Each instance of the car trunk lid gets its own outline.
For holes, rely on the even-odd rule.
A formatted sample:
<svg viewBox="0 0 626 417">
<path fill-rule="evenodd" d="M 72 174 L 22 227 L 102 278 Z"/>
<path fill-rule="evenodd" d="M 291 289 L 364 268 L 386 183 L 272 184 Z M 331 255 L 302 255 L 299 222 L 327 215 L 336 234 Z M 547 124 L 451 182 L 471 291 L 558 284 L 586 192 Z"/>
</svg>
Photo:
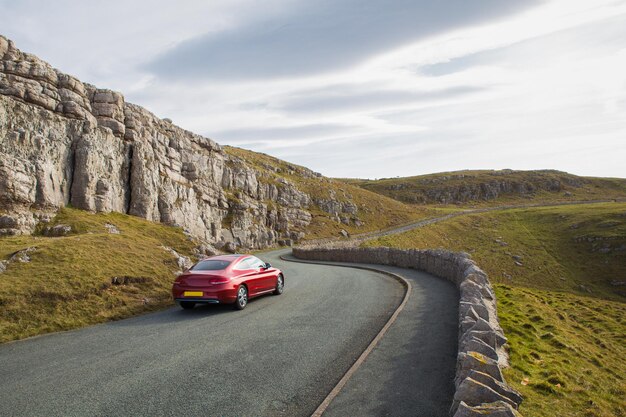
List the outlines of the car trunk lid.
<svg viewBox="0 0 626 417">
<path fill-rule="evenodd" d="M 212 273 L 188 271 L 179 277 L 177 281 L 182 285 L 190 287 L 200 287 L 208 285 L 224 283 L 228 282 L 230 279 L 224 275 Z"/>
</svg>

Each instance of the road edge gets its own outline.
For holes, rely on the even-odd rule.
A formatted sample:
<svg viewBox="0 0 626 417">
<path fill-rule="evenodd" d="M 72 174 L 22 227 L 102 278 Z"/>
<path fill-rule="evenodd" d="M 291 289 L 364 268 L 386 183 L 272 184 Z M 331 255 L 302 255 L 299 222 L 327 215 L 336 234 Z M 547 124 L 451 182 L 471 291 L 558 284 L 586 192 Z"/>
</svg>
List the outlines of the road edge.
<svg viewBox="0 0 626 417">
<path fill-rule="evenodd" d="M 410 296 L 412 287 L 410 282 L 400 275 L 380 269 L 358 265 L 342 265 L 329 262 L 319 261 L 306 261 L 295 258 L 289 258 L 282 254 L 279 259 L 289 262 L 323 265 L 342 267 L 365 270 L 375 272 L 389 276 L 402 284 L 406 290 L 402 301 L 385 324 L 361 354 L 313 413 L 310 417 L 321 417 L 335 397 L 340 393 L 343 388 L 353 375 L 357 371 L 393 324 L 407 303 Z"/>
</svg>

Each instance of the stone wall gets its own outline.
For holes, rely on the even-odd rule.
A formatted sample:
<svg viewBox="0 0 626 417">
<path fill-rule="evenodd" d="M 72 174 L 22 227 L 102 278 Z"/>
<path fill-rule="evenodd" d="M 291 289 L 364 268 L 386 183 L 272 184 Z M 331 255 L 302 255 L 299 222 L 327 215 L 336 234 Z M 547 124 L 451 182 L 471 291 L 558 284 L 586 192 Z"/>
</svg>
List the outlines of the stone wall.
<svg viewBox="0 0 626 417">
<path fill-rule="evenodd" d="M 455 382 L 456 390 L 450 413 L 454 417 L 477 416 L 519 416 L 517 409 L 522 400 L 519 393 L 507 385 L 500 368 L 508 366 L 508 356 L 504 347 L 507 341 L 498 320 L 495 295 L 487 276 L 466 253 L 461 253 L 444 250 L 404 250 L 381 247 L 370 248 L 295 247 L 292 254 L 297 258 L 309 260 L 364 263 L 390 265 L 424 271 L 452 282 L 457 286 L 460 292 L 459 311 L 459 336 L 457 366 Z"/>
</svg>

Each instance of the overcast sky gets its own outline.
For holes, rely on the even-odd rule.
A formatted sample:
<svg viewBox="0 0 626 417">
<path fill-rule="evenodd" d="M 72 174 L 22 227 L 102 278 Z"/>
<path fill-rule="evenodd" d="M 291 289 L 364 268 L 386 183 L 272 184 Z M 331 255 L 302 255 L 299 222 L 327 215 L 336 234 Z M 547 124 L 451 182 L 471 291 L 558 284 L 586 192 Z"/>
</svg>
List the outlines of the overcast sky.
<svg viewBox="0 0 626 417">
<path fill-rule="evenodd" d="M 0 33 L 14 40 L 21 50 L 35 54 L 61 70 L 100 87 L 123 91 L 127 101 L 142 105 L 159 116 L 220 142 L 266 153 L 303 165 L 329 176 L 373 178 L 400 176 L 464 169 L 558 169 L 582 175 L 626 177 L 626 0 L 265 0 L 164 1 L 0 0 Z"/>
</svg>

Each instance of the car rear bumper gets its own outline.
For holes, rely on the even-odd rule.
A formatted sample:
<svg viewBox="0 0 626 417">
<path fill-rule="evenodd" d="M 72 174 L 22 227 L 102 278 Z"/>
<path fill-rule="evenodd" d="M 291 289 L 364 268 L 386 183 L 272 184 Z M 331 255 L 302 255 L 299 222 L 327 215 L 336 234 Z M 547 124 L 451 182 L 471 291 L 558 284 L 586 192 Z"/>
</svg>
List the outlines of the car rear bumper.
<svg viewBox="0 0 626 417">
<path fill-rule="evenodd" d="M 236 289 L 229 288 L 225 289 L 197 287 L 174 287 L 172 290 L 172 294 L 175 301 L 178 302 L 184 301 L 207 304 L 225 304 L 234 303 L 236 299 Z M 196 294 L 190 295 L 185 295 L 185 292 L 195 292 L 193 293 L 201 292 L 201 295 Z"/>
<path fill-rule="evenodd" d="M 186 298 L 175 298 L 175 302 L 179 303 L 182 302 L 193 302 L 199 304 L 220 304 L 220 302 L 218 299 L 198 298 L 188 297 L 184 297 Z"/>
</svg>

